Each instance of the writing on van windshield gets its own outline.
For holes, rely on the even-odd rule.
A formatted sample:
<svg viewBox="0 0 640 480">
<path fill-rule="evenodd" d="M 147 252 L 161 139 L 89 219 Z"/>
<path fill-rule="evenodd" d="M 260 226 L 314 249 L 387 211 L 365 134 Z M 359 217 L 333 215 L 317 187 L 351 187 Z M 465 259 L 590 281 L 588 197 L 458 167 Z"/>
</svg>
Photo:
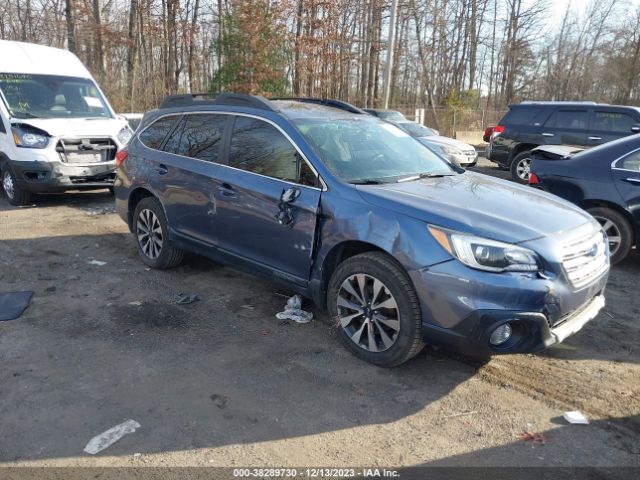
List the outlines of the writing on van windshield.
<svg viewBox="0 0 640 480">
<path fill-rule="evenodd" d="M 111 115 L 105 102 L 92 79 L 54 75 L 9 73 L 0 73 L 0 97 L 15 118 L 69 118 L 110 117 Z"/>
</svg>

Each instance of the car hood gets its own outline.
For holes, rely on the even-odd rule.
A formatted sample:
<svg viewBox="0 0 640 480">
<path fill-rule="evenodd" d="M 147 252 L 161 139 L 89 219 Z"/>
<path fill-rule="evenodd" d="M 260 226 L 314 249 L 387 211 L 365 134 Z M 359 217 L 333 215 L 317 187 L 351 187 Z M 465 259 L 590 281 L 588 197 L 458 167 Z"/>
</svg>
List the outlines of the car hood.
<svg viewBox="0 0 640 480">
<path fill-rule="evenodd" d="M 507 181 L 472 172 L 398 183 L 375 185 L 358 185 L 357 189 L 364 200 L 374 206 L 384 208 L 422 220 L 428 223 L 493 239 L 514 243 L 523 242 L 573 229 L 592 221 L 591 217 L 579 208 L 553 195 Z"/>
<path fill-rule="evenodd" d="M 64 118 L 20 119 L 12 118 L 12 124 L 29 125 L 42 130 L 55 137 L 107 136 L 115 137 L 127 124 L 126 119 L 114 118 Z"/>
<path fill-rule="evenodd" d="M 427 144 L 431 143 L 434 144 L 452 146 L 462 150 L 475 150 L 473 146 L 458 140 L 447 137 L 433 135 L 435 136 L 418 137 L 419 140 Z"/>
</svg>

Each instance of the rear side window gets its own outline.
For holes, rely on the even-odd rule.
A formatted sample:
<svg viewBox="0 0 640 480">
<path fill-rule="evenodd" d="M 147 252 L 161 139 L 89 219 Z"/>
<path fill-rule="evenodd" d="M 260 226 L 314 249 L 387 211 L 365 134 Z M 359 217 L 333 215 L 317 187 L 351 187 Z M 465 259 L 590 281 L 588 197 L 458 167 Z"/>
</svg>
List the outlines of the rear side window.
<svg viewBox="0 0 640 480">
<path fill-rule="evenodd" d="M 507 114 L 501 119 L 500 124 L 503 125 L 526 125 L 531 124 L 534 118 L 540 109 L 535 107 L 511 107 Z"/>
<path fill-rule="evenodd" d="M 545 126 L 550 127 L 564 129 L 587 129 L 588 114 L 587 110 L 558 110 L 552 114 L 550 118 L 545 122 Z"/>
<path fill-rule="evenodd" d="M 215 114 L 192 114 L 185 116 L 179 127 L 172 133 L 165 146 L 164 150 L 168 152 L 178 154 L 184 156 L 211 162 L 218 162 L 223 138 L 228 116 Z"/>
<path fill-rule="evenodd" d="M 298 181 L 298 159 L 297 151 L 289 141 L 280 131 L 270 124 L 260 120 L 246 117 L 236 117 L 233 129 L 229 153 L 229 165 L 236 168 L 275 178 L 294 182 Z"/>
<path fill-rule="evenodd" d="M 601 130 L 610 132 L 625 133 L 631 133 L 631 129 L 636 123 L 632 117 L 626 114 L 617 112 L 595 111 L 594 114 L 594 118 L 592 128 L 595 130 Z"/>
<path fill-rule="evenodd" d="M 171 115 L 160 118 L 147 127 L 140 133 L 139 137 L 142 143 L 146 146 L 153 149 L 159 149 L 164 139 L 175 123 L 179 116 L 180 115 Z"/>
<path fill-rule="evenodd" d="M 622 160 L 618 165 L 619 168 L 640 172 L 640 150 L 632 153 Z"/>
</svg>

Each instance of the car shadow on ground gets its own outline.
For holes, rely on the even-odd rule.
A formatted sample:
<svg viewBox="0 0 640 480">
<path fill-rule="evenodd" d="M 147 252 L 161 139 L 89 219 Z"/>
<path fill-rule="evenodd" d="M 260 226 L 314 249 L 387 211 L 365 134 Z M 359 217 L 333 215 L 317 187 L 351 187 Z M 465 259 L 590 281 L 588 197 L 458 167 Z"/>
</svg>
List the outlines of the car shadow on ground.
<svg viewBox="0 0 640 480">
<path fill-rule="evenodd" d="M 16 209 L 26 209 L 47 208 L 64 206 L 86 210 L 93 210 L 100 209 L 109 211 L 113 211 L 115 206 L 113 194 L 107 189 L 83 191 L 76 191 L 63 193 L 43 194 L 35 195 L 31 204 L 24 206 L 14 206 L 9 203 L 0 188 L 0 212 L 5 211 L 10 211 Z"/>
<path fill-rule="evenodd" d="M 3 434 L 0 438 L 0 461 L 52 458 L 79 455 L 89 438 L 131 417 L 143 426 L 132 439 L 136 453 L 176 451 L 284 439 L 363 426 L 389 423 L 414 414 L 447 394 L 474 375 L 477 369 L 429 349 L 399 369 L 384 369 L 359 361 L 344 349 L 325 313 L 312 309 L 317 319 L 306 325 L 276 320 L 275 313 L 283 309 L 287 292 L 272 283 L 243 274 L 200 257 L 190 257 L 182 266 L 170 271 L 152 271 L 139 261 L 129 234 L 113 234 L 98 236 L 74 236 L 3 241 L 0 247 L 0 290 L 35 290 L 33 301 L 20 319 L 0 323 L 0 398 Z M 200 300 L 184 306 L 174 303 L 177 293 L 198 293 Z M 111 455 L 131 453 L 132 443 L 124 440 L 108 448 Z M 84 252 L 92 253 L 98 247 L 107 265 L 90 265 Z M 35 261 L 32 252 L 42 252 Z"/>
</svg>

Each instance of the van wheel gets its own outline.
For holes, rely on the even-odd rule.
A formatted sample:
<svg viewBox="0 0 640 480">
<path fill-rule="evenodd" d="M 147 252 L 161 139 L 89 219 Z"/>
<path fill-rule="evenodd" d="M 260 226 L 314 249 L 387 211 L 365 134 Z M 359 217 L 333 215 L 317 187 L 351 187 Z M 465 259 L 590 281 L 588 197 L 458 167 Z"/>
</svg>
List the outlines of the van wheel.
<svg viewBox="0 0 640 480">
<path fill-rule="evenodd" d="M 607 237 L 609 245 L 611 264 L 616 264 L 625 259 L 631 250 L 633 238 L 633 231 L 631 226 L 627 220 L 619 213 L 614 210 L 604 207 L 595 207 L 587 210 L 601 225 Z"/>
<path fill-rule="evenodd" d="M 159 201 L 153 197 L 147 197 L 140 201 L 136 207 L 134 214 L 134 220 L 133 231 L 139 253 L 144 263 L 153 268 L 158 269 L 166 269 L 174 267 L 181 263 L 184 255 L 183 251 L 172 247 L 169 242 L 168 229 L 164 211 Z"/>
<path fill-rule="evenodd" d="M 352 257 L 343 262 L 337 267 L 330 280 L 327 295 L 327 308 L 332 318 L 336 319 L 339 334 L 346 347 L 361 359 L 380 366 L 391 367 L 402 364 L 420 352 L 424 345 L 422 338 L 422 318 L 417 295 L 407 274 L 401 266 L 386 254 L 378 252 L 369 252 Z"/>
<path fill-rule="evenodd" d="M 22 206 L 31 204 L 32 197 L 31 193 L 25 190 L 19 186 L 13 173 L 7 165 L 2 171 L 2 186 L 9 203 L 15 206 Z"/>
<path fill-rule="evenodd" d="M 528 184 L 530 175 L 531 151 L 526 151 L 517 155 L 513 160 L 510 167 L 512 179 L 521 184 Z"/>
</svg>

